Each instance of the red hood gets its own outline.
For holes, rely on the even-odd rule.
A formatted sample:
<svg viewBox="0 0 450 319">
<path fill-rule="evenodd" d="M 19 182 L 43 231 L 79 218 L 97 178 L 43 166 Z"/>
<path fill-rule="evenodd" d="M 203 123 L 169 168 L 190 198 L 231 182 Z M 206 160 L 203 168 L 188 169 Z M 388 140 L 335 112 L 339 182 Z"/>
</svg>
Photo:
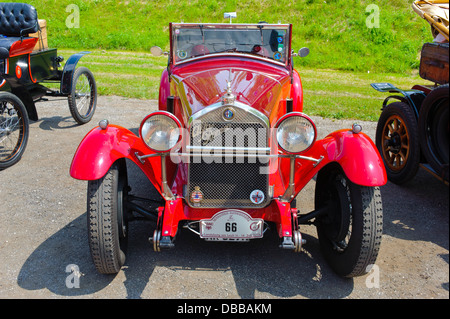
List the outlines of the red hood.
<svg viewBox="0 0 450 319">
<path fill-rule="evenodd" d="M 227 90 L 227 81 L 231 81 L 231 89 L 237 101 L 247 104 L 263 113 L 270 119 L 277 116 L 279 101 L 289 96 L 290 88 L 290 73 L 286 68 L 273 64 L 252 59 L 236 58 L 212 58 L 176 66 L 171 73 L 176 93 L 180 97 L 183 109 L 188 114 L 182 114 L 186 119 L 195 113 L 212 104 L 219 102 Z"/>
</svg>

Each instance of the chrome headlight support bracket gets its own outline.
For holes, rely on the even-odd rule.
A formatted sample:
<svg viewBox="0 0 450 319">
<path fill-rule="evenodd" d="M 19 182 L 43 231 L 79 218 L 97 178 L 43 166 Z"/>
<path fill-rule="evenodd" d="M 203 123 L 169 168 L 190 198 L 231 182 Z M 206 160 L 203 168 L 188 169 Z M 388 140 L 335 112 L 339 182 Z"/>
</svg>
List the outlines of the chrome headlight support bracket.
<svg viewBox="0 0 450 319">
<path fill-rule="evenodd" d="M 283 195 L 279 200 L 282 202 L 290 202 L 295 196 L 295 160 L 298 158 L 306 160 L 313 161 L 314 163 L 313 167 L 315 167 L 323 160 L 324 156 L 320 156 L 319 160 L 314 158 L 300 155 L 293 155 L 295 156 L 290 156 L 290 166 L 289 179 L 289 183 L 288 187 Z"/>
<path fill-rule="evenodd" d="M 143 164 L 145 163 L 145 159 L 151 157 L 156 157 L 160 156 L 161 158 L 161 192 L 163 197 L 167 200 L 173 200 L 176 198 L 175 197 L 167 183 L 167 176 L 166 157 L 170 154 L 168 153 L 157 153 L 146 155 L 139 155 L 138 152 L 134 152 L 136 153 L 134 154 L 139 161 L 139 162 Z"/>
</svg>

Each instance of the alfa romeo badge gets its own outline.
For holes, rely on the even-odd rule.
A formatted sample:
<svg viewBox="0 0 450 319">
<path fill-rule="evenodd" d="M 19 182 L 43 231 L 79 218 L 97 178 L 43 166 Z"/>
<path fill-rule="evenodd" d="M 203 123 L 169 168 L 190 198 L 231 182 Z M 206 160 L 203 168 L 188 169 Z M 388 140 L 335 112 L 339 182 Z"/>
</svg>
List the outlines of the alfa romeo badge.
<svg viewBox="0 0 450 319">
<path fill-rule="evenodd" d="M 264 201 L 265 197 L 264 193 L 260 190 L 256 189 L 257 190 L 252 191 L 250 195 L 250 198 L 251 202 L 257 205 L 262 203 Z"/>
<path fill-rule="evenodd" d="M 234 118 L 235 114 L 235 112 L 233 108 L 226 108 L 223 113 L 223 118 L 228 121 L 230 121 Z"/>
</svg>

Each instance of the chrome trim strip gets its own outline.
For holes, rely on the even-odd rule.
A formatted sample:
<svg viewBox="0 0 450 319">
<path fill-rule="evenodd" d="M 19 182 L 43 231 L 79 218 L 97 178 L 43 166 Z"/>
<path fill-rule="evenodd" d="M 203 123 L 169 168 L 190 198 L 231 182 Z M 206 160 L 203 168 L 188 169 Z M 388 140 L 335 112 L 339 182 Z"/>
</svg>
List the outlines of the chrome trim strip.
<svg viewBox="0 0 450 319">
<path fill-rule="evenodd" d="M 299 155 L 274 154 L 265 154 L 249 153 L 251 154 L 245 153 L 221 153 L 217 154 L 211 153 L 177 153 L 175 154 L 171 154 L 171 156 L 188 157 L 192 156 L 193 157 L 197 156 L 198 157 L 241 157 L 258 157 L 262 159 L 278 158 L 293 158 L 306 160 L 311 161 L 315 163 L 314 167 L 318 165 L 322 161 L 324 157 L 322 156 L 318 159 L 310 157 Z"/>
<path fill-rule="evenodd" d="M 212 147 L 202 146 L 193 146 L 187 145 L 185 149 L 189 152 L 210 152 L 212 151 L 217 152 L 219 151 L 223 153 L 230 153 L 234 152 L 239 153 L 252 153 L 256 152 L 261 154 L 266 153 L 270 153 L 270 148 L 268 147 L 264 148 L 250 147 L 216 147 L 210 146 Z"/>
<path fill-rule="evenodd" d="M 249 153 L 245 153 L 241 150 L 236 153 L 187 153 L 157 153 L 145 155 L 138 155 L 137 151 L 135 155 L 141 163 L 144 163 L 144 159 L 147 158 L 160 156 L 165 157 L 163 156 L 168 156 L 187 157 L 194 156 L 217 157 L 221 157 L 225 156 L 230 157 L 250 157 L 273 158 L 293 158 L 306 160 L 310 161 L 315 162 L 314 167 L 318 165 L 324 158 L 324 156 L 322 156 L 318 159 L 311 157 L 300 155 L 276 154 L 262 154 L 261 150 L 266 150 L 263 148 L 259 148 L 260 152 L 259 154 L 253 152 Z M 207 147 L 202 149 L 208 149 Z"/>
</svg>

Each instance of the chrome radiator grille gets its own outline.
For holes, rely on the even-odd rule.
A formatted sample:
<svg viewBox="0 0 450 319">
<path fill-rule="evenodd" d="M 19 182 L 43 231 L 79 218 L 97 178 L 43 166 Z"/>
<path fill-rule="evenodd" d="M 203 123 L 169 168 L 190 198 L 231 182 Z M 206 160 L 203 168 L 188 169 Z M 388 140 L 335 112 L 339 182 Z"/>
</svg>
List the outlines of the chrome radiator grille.
<svg viewBox="0 0 450 319">
<path fill-rule="evenodd" d="M 259 152 L 268 152 L 268 144 L 269 124 L 264 115 L 244 105 L 240 107 L 236 106 L 217 106 L 210 111 L 197 115 L 190 125 L 190 149 L 191 157 L 189 163 L 188 181 L 186 199 L 191 207 L 211 208 L 230 207 L 237 208 L 258 208 L 266 206 L 270 200 L 268 180 L 268 174 L 264 173 L 268 165 L 267 158 L 258 158 Z M 230 109 L 234 114 L 231 120 L 225 118 L 223 113 Z M 256 190 L 259 198 L 254 197 Z M 250 197 L 253 192 L 253 202 Z M 261 194 L 265 198 L 261 200 Z"/>
</svg>

